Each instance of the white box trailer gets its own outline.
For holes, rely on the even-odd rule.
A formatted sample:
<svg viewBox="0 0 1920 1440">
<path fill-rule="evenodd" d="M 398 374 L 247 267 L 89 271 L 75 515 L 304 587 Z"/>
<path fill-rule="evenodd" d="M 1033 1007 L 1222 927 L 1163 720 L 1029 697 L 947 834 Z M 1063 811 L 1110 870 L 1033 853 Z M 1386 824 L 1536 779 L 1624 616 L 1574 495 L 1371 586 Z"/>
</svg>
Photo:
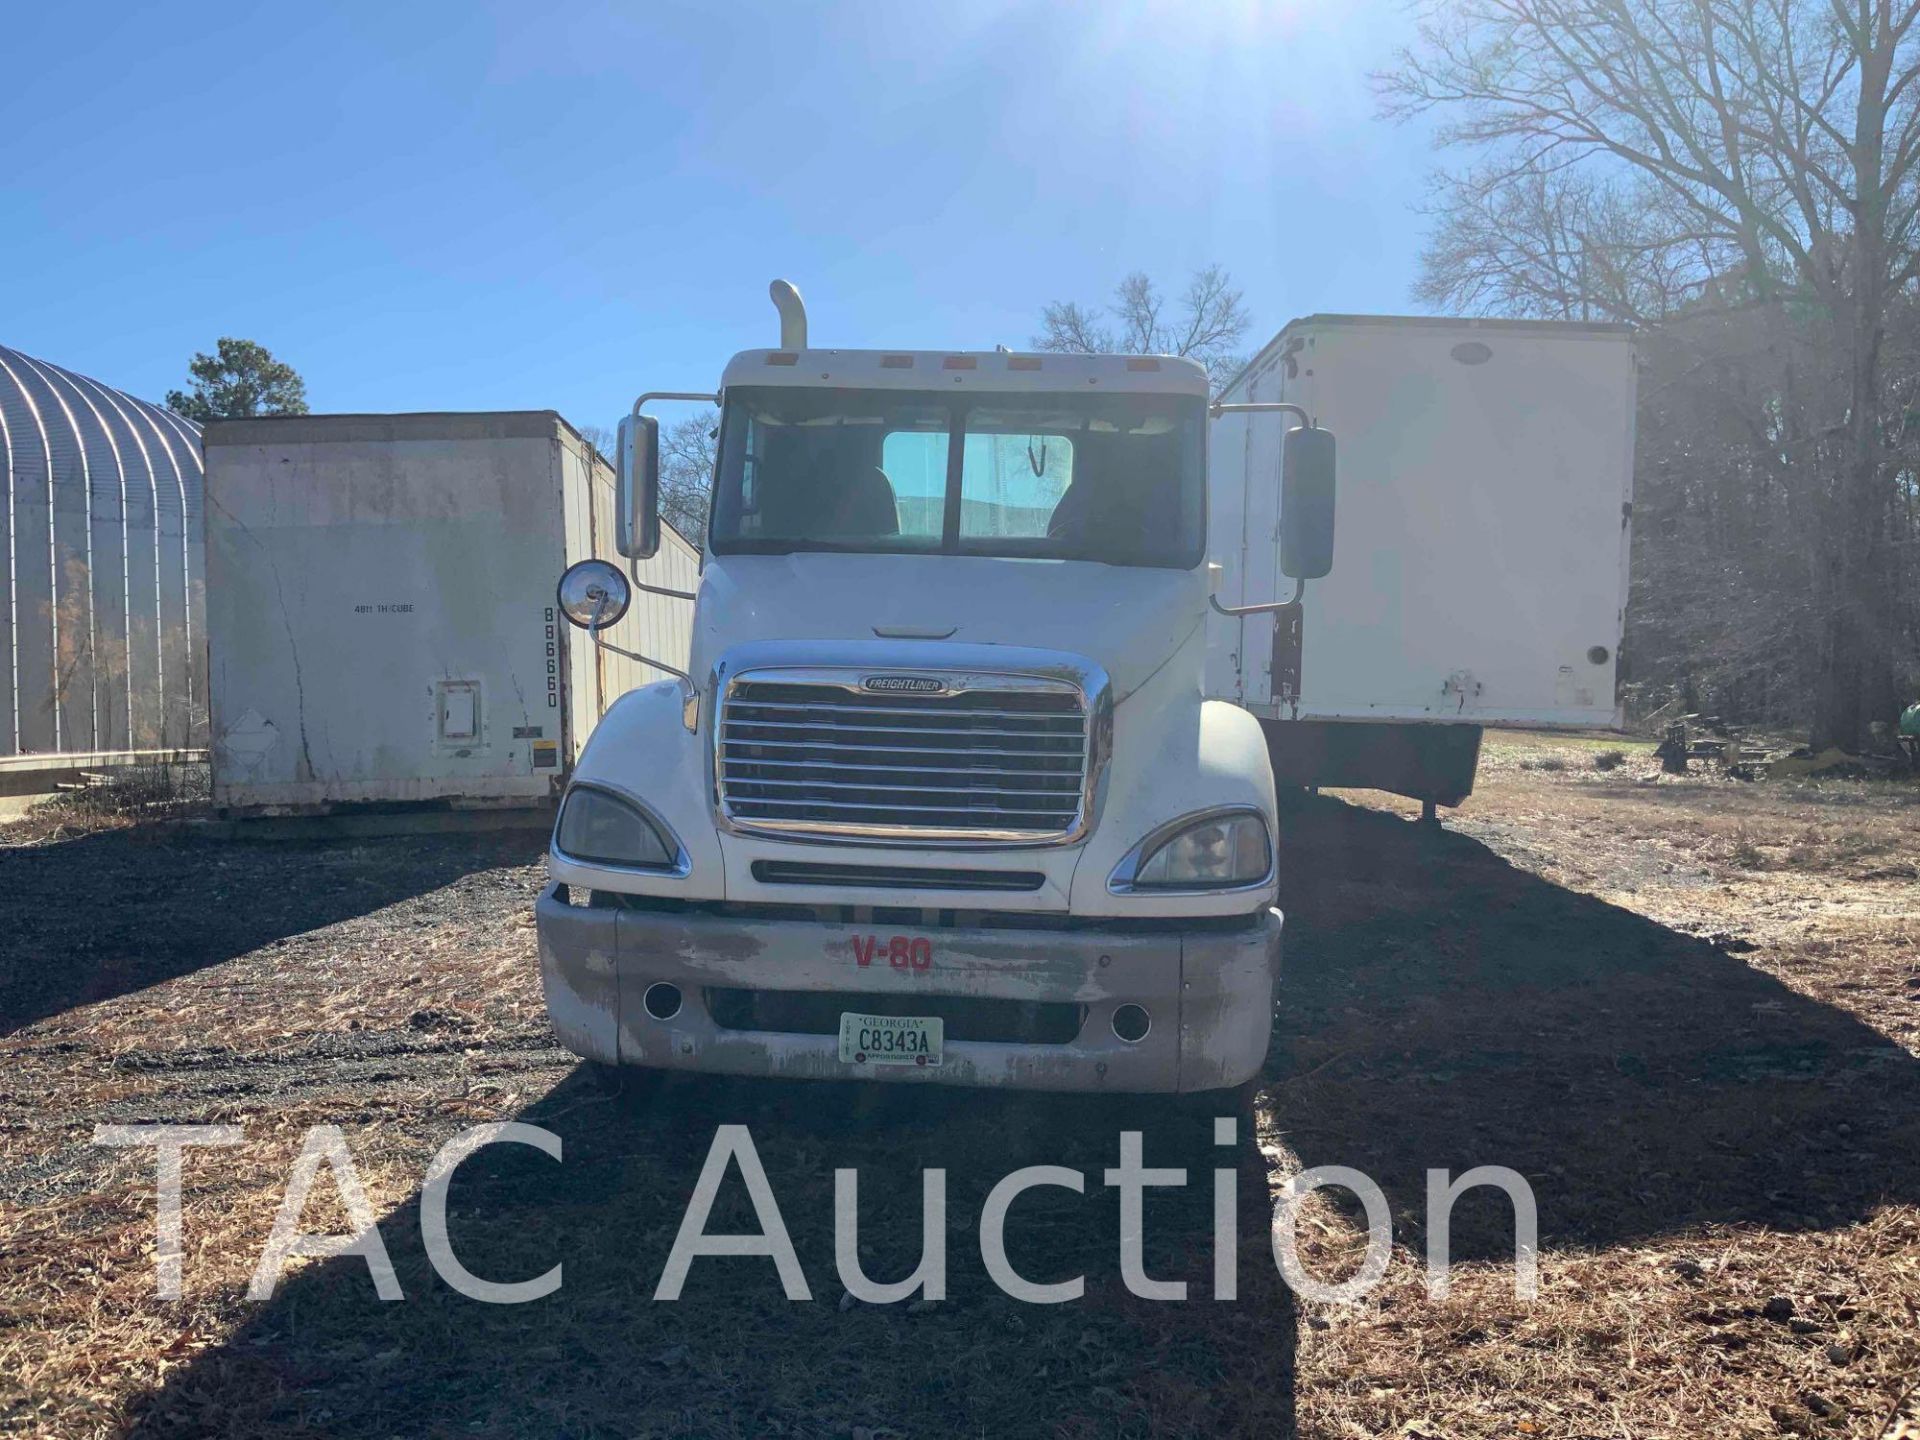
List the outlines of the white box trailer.
<svg viewBox="0 0 1920 1440">
<path fill-rule="evenodd" d="M 1300 603 L 1274 613 L 1209 618 L 1207 693 L 1239 702 L 1263 720 L 1280 783 L 1378 788 L 1453 805 L 1470 793 L 1484 724 L 1585 727 L 1617 724 L 1615 685 L 1627 590 L 1636 381 L 1631 335 L 1623 325 L 1316 314 L 1289 324 L 1218 397 L 1222 403 L 1292 401 L 1333 432 L 1339 444 L 1335 563 L 1328 577 L 1307 582 Z M 1288 598 L 1292 583 L 1278 574 L 1279 467 L 1285 416 L 1226 412 L 1215 423 L 1209 462 L 1209 544 L 1225 606 Z"/>
<path fill-rule="evenodd" d="M 570 562 L 589 556 L 614 557 L 614 477 L 607 463 L 555 412 L 313 416 L 215 421 L 205 428 L 208 651 L 214 803 L 230 814 L 311 814 L 424 802 L 461 807 L 537 805 L 557 794 L 600 714 L 625 691 L 687 668 L 692 602 L 639 590 L 627 615 L 605 633 L 613 645 L 662 662 L 658 667 L 627 660 L 576 635 L 556 611 L 555 580 Z M 633 567 L 643 584 L 690 593 L 698 585 L 699 553 L 665 526 L 658 555 Z"/>
</svg>

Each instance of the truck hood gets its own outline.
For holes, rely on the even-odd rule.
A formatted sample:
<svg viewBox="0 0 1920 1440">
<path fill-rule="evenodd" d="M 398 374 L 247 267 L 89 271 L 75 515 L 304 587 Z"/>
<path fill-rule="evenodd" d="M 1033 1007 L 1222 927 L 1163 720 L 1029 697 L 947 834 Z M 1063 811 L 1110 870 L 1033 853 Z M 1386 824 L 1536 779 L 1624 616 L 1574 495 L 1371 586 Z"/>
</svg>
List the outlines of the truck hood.
<svg viewBox="0 0 1920 1440">
<path fill-rule="evenodd" d="M 942 641 L 1051 649 L 1085 656 L 1107 670 L 1117 705 L 1159 670 L 1203 626 L 1207 600 L 1205 572 L 1104 565 L 1092 562 L 988 557 L 800 553 L 707 557 L 696 611 L 692 674 L 704 678 L 724 650 L 749 641 L 902 639 L 936 646 Z"/>
</svg>

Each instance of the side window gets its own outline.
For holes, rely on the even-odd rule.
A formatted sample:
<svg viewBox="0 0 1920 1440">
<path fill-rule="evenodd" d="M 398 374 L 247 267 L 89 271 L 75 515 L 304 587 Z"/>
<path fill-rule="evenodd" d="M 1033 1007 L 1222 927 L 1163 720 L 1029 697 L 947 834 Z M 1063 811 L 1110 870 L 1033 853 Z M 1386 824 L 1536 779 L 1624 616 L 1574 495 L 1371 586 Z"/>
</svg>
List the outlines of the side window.
<svg viewBox="0 0 1920 1440">
<path fill-rule="evenodd" d="M 1060 433 L 982 430 L 971 427 L 965 437 L 962 466 L 960 537 L 1045 539 L 1054 512 L 1074 479 L 1074 446 L 1072 440 Z"/>
</svg>

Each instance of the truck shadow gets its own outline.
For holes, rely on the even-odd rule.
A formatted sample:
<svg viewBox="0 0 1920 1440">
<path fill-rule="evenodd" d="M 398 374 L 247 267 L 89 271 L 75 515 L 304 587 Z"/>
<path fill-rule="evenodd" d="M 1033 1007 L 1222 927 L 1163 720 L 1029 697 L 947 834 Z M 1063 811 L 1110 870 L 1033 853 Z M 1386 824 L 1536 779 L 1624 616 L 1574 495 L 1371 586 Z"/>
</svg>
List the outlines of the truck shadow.
<svg viewBox="0 0 1920 1440">
<path fill-rule="evenodd" d="M 1503 1165 L 1524 1174 L 1537 1193 L 1542 1247 L 1615 1244 L 1713 1223 L 1753 1222 L 1787 1230 L 1846 1225 L 1886 1202 L 1920 1200 L 1920 1062 L 1855 1017 L 1800 993 L 1714 944 L 1539 878 L 1471 838 L 1322 797 L 1294 803 L 1283 819 L 1282 868 L 1288 956 L 1269 1084 L 1275 1123 L 1306 1163 L 1355 1165 L 1373 1178 L 1408 1221 L 1396 1238 L 1422 1245 L 1427 1169 Z M 1452 1228 L 1456 1258 L 1512 1258 L 1512 1212 L 1496 1191 L 1463 1197 Z"/>
<path fill-rule="evenodd" d="M 347 845 L 212 840 L 135 827 L 40 845 L 9 847 L 0 861 L 0 914 L 8 917 L 0 938 L 0 1037 L 65 1010 L 127 994 L 247 954 L 271 943 L 428 893 L 482 869 L 535 863 L 544 851 L 545 833 L 511 831 L 484 835 L 370 839 Z"/>
<path fill-rule="evenodd" d="M 686 1078 L 671 1081 L 641 1110 L 607 1100 L 577 1071 L 519 1117 L 562 1137 L 560 1163 L 520 1145 L 498 1145 L 469 1159 L 452 1183 L 450 1236 L 463 1265 L 489 1279 L 524 1280 L 563 1264 L 562 1289 L 525 1305 L 486 1305 L 456 1294 L 425 1261 L 416 1198 L 380 1222 L 407 1299 L 382 1305 L 359 1258 L 326 1261 L 296 1274 L 225 1344 L 174 1375 L 139 1407 L 131 1432 L 141 1436 L 904 1435 L 1292 1434 L 1293 1313 L 1264 1248 L 1267 1176 L 1243 1114 L 1235 1150 L 1213 1145 L 1213 1119 L 1153 1101 Z M 710 1144 L 723 1123 L 748 1126 L 812 1293 L 808 1303 L 786 1298 L 767 1257 L 699 1258 L 677 1302 L 652 1298 Z M 910 1275 L 922 1256 L 922 1171 L 947 1171 L 947 1299 L 930 1305 L 846 1302 L 833 1250 L 835 1168 L 858 1169 L 860 1263 L 880 1282 Z M 1146 1192 L 1146 1273 L 1189 1282 L 1187 1303 L 1141 1301 L 1126 1292 L 1119 1277 L 1117 1200 L 1102 1180 L 1123 1128 L 1145 1129 L 1147 1163 L 1189 1165 L 1191 1184 Z M 1006 1227 L 1009 1261 L 1025 1278 L 1046 1284 L 1085 1275 L 1085 1298 L 1054 1306 L 1017 1302 L 998 1289 L 981 1262 L 978 1222 L 986 1192 L 1012 1170 L 1041 1163 L 1082 1171 L 1084 1195 L 1053 1186 L 1027 1191 Z M 1239 1299 L 1220 1303 L 1213 1292 L 1213 1166 L 1229 1169 L 1240 1212 Z M 760 1231 L 738 1170 L 729 1171 L 706 1229 L 717 1234 Z"/>
<path fill-rule="evenodd" d="M 485 1305 L 458 1294 L 427 1265 L 413 1199 L 380 1222 L 407 1299 L 383 1305 L 358 1257 L 299 1270 L 229 1338 L 176 1371 L 136 1409 L 132 1433 L 149 1436 L 777 1434 L 1293 1434 L 1296 1316 L 1264 1243 L 1270 1179 L 1244 1112 L 1233 1151 L 1211 1145 L 1211 1120 L 1162 1101 L 680 1078 L 638 1109 L 608 1101 L 577 1071 L 519 1116 L 562 1137 L 564 1159 L 499 1145 L 467 1161 L 452 1184 L 452 1244 L 471 1272 L 512 1282 L 564 1266 L 561 1290 L 525 1305 Z M 1616 1245 L 1720 1222 L 1830 1228 L 1920 1193 L 1920 1066 L 1870 1028 L 1704 942 L 1520 870 L 1475 840 L 1324 799 L 1290 812 L 1283 836 L 1289 957 L 1263 1117 L 1306 1163 L 1357 1166 L 1394 1202 L 1397 1239 L 1418 1246 L 1428 1167 L 1512 1166 L 1535 1186 L 1545 1247 Z M 718 1124 L 748 1126 L 812 1293 L 808 1303 L 786 1298 L 766 1257 L 697 1259 L 679 1301 L 652 1298 Z M 876 1280 L 904 1278 L 921 1259 L 922 1172 L 948 1172 L 948 1299 L 932 1306 L 843 1304 L 834 1256 L 834 1170 L 860 1173 L 860 1261 Z M 1145 1129 L 1148 1164 L 1186 1166 L 1188 1186 L 1147 1192 L 1147 1274 L 1188 1281 L 1186 1303 L 1140 1301 L 1120 1282 L 1117 1194 L 1102 1183 L 1122 1129 Z M 1006 1297 L 981 1264 L 977 1224 L 986 1192 L 1005 1174 L 1036 1163 L 1082 1171 L 1086 1193 L 1042 1187 L 1020 1198 L 1007 1228 L 1011 1264 L 1034 1282 L 1086 1275 L 1084 1299 L 1047 1307 Z M 1212 1167 L 1226 1162 L 1239 1203 L 1238 1300 L 1212 1300 Z M 1458 1258 L 1509 1258 L 1513 1232 L 1504 1199 L 1478 1191 L 1459 1202 L 1452 1234 Z M 759 1231 L 741 1179 L 728 1173 L 708 1232 Z"/>
</svg>

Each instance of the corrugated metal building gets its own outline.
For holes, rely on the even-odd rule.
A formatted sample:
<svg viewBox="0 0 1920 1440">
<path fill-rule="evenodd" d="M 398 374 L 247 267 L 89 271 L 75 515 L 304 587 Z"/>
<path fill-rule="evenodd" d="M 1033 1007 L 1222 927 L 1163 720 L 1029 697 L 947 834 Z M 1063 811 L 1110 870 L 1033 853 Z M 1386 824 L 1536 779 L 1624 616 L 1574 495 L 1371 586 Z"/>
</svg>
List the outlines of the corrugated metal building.
<svg viewBox="0 0 1920 1440">
<path fill-rule="evenodd" d="M 198 427 L 178 415 L 31 356 L 0 345 L 0 581 L 0 759 L 10 771 L 89 756 L 205 745 L 203 478 Z"/>
</svg>

